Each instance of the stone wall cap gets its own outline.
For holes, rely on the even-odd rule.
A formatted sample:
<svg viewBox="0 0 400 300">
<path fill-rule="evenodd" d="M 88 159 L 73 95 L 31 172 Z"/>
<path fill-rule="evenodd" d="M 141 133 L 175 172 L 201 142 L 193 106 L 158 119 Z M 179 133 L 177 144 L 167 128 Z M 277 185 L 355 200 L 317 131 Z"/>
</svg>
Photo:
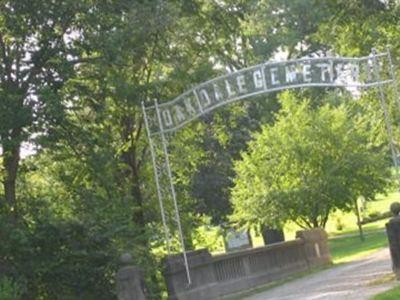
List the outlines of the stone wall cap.
<svg viewBox="0 0 400 300">
<path fill-rule="evenodd" d="M 323 239 L 325 239 L 324 240 L 328 238 L 327 234 L 325 230 L 321 228 L 312 228 L 314 229 L 298 231 L 296 233 L 296 238 L 300 238 L 305 240 L 308 241 L 317 241 Z"/>
<path fill-rule="evenodd" d="M 212 257 L 210 253 L 207 249 L 201 249 L 193 251 L 188 251 L 186 254 L 189 266 L 189 268 L 194 268 L 212 263 Z M 183 256 L 181 252 L 180 254 L 169 255 L 163 259 L 163 263 L 165 267 L 164 274 L 170 274 L 178 272 L 185 268 Z"/>
<path fill-rule="evenodd" d="M 237 251 L 228 253 L 220 254 L 213 256 L 213 260 L 216 261 L 223 260 L 227 258 L 232 258 L 236 257 L 252 255 L 253 254 L 263 252 L 269 252 L 281 249 L 281 248 L 285 248 L 304 243 L 301 239 L 296 239 L 294 240 L 280 242 L 264 246 Z"/>
</svg>

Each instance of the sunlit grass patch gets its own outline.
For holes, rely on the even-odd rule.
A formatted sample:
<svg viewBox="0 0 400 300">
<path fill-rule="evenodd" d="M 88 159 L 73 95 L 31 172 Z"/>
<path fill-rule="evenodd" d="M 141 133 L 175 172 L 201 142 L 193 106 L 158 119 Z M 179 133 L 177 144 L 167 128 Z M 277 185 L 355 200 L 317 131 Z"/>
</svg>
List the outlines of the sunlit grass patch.
<svg viewBox="0 0 400 300">
<path fill-rule="evenodd" d="M 341 263 L 351 261 L 365 256 L 372 253 L 377 250 L 381 248 L 386 247 L 388 244 L 386 233 L 382 231 L 376 232 L 371 232 L 365 235 L 365 241 L 361 241 L 359 236 L 355 235 L 355 236 L 344 237 L 331 239 L 329 241 L 329 245 L 332 257 L 334 263 Z"/>
<path fill-rule="evenodd" d="M 400 299 L 400 286 L 396 286 L 396 287 L 390 290 L 380 294 L 376 295 L 373 299 L 374 300 L 396 300 Z"/>
</svg>

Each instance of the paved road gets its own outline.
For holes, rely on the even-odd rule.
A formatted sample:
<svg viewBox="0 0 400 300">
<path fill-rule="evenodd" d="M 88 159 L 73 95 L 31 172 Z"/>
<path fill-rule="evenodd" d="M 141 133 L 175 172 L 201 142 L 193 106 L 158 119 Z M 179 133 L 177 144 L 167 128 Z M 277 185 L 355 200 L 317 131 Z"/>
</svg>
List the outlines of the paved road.
<svg viewBox="0 0 400 300">
<path fill-rule="evenodd" d="M 386 248 L 370 255 L 366 258 L 341 265 L 288 283 L 274 288 L 259 294 L 254 295 L 244 299 L 249 300 L 333 300 L 341 299 L 358 300 L 369 299 L 376 294 L 391 288 L 396 284 L 394 281 L 378 284 L 378 279 L 390 274 L 392 274 L 389 250 Z"/>
</svg>

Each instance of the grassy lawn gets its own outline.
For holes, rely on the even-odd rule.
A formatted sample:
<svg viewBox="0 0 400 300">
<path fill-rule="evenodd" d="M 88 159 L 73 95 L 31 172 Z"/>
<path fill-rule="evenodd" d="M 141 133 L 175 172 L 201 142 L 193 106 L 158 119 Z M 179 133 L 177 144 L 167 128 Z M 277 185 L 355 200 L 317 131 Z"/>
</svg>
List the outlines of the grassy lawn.
<svg viewBox="0 0 400 300">
<path fill-rule="evenodd" d="M 386 292 L 377 295 L 372 299 L 375 300 L 396 300 L 400 299 L 400 286 L 398 286 Z"/>
<path fill-rule="evenodd" d="M 338 235 L 355 233 L 358 231 L 356 215 L 352 212 L 346 212 L 338 211 L 331 214 L 325 229 L 329 236 L 334 236 Z M 400 194 L 397 192 L 392 192 L 385 195 L 378 195 L 376 200 L 368 202 L 367 201 L 365 209 L 361 214 L 366 217 L 373 213 L 381 213 L 389 211 L 390 204 L 395 201 L 400 201 Z M 295 236 L 295 232 L 302 229 L 293 223 L 288 223 L 285 227 L 285 237 L 288 239 L 293 239 Z M 383 229 L 385 224 L 388 220 L 383 220 L 364 225 L 363 228 L 366 231 L 374 230 Z"/>
<path fill-rule="evenodd" d="M 327 226 L 327 231 L 330 237 L 338 237 L 341 235 L 355 234 L 355 236 L 335 238 L 331 238 L 329 242 L 332 258 L 334 263 L 340 263 L 350 261 L 367 255 L 388 245 L 388 240 L 384 228 L 389 219 L 386 219 L 363 225 L 363 229 L 365 233 L 365 242 L 361 241 L 358 235 L 358 229 L 356 223 L 356 218 L 354 214 L 342 213 L 338 212 L 333 217 L 331 221 Z M 383 212 L 388 211 L 391 203 L 400 200 L 400 194 L 396 191 L 385 196 L 383 195 L 378 196 L 376 201 L 369 202 L 366 204 L 366 208 L 363 214 L 367 216 L 372 213 L 377 212 Z M 335 219 L 340 218 L 343 226 L 342 230 L 340 230 L 332 224 Z"/>
<path fill-rule="evenodd" d="M 367 255 L 388 245 L 387 237 L 384 231 L 385 225 L 389 220 L 386 219 L 363 225 L 363 229 L 365 234 L 365 242 L 361 241 L 358 235 L 358 230 L 356 216 L 352 213 L 346 213 L 338 211 L 333 214 L 327 224 L 326 230 L 330 238 L 329 242 L 332 258 L 334 263 L 341 263 L 350 261 Z M 388 211 L 391 203 L 395 201 L 400 201 L 400 194 L 397 192 L 393 192 L 386 195 L 379 195 L 376 201 L 367 202 L 363 215 L 367 216 L 373 213 L 380 212 L 380 213 Z M 294 239 L 296 230 L 302 230 L 296 225 L 292 223 L 285 226 L 285 239 Z M 339 237 L 342 235 L 353 235 L 355 236 L 343 237 Z"/>
<path fill-rule="evenodd" d="M 362 242 L 358 236 L 343 237 L 330 239 L 329 241 L 329 245 L 332 257 L 334 263 L 341 263 L 350 261 L 370 254 L 375 251 L 388 245 L 387 237 L 384 231 L 367 232 L 365 236 L 365 241 Z"/>
<path fill-rule="evenodd" d="M 386 219 L 363 225 L 363 229 L 365 234 L 365 241 L 361 241 L 358 235 L 358 229 L 356 223 L 356 218 L 353 214 L 336 212 L 331 220 L 327 225 L 327 231 L 330 237 L 329 244 L 333 261 L 335 263 L 341 263 L 350 261 L 367 255 L 388 245 L 388 240 L 384 228 L 389 219 Z M 400 199 L 400 195 L 397 191 L 389 194 L 386 196 L 378 196 L 376 201 L 368 202 L 366 206 L 366 210 L 362 213 L 366 216 L 375 212 L 383 212 L 388 211 L 391 203 Z M 336 226 L 338 217 L 342 222 L 343 227 L 342 230 L 338 230 L 334 223 L 336 218 Z M 344 237 L 340 237 L 340 235 L 348 235 L 355 234 L 355 236 Z"/>
</svg>

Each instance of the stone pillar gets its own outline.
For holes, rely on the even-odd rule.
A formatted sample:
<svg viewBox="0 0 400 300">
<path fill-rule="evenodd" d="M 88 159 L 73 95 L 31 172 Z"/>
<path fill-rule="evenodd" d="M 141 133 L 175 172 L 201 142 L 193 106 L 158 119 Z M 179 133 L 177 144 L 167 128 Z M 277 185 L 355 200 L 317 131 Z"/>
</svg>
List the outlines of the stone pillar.
<svg viewBox="0 0 400 300">
<path fill-rule="evenodd" d="M 200 250 L 192 251 L 187 252 L 188 261 L 192 284 L 188 285 L 184 263 L 182 254 L 178 254 L 169 256 L 164 260 L 164 265 L 165 267 L 163 273 L 166 281 L 169 298 L 171 300 L 191 300 L 218 299 L 218 291 L 216 282 L 216 278 L 211 255 L 205 248 Z"/>
<path fill-rule="evenodd" d="M 332 262 L 330 253 L 328 243 L 327 233 L 321 228 L 315 228 L 308 230 L 300 231 L 296 232 L 296 238 L 300 238 L 304 243 L 304 250 L 306 259 L 310 267 L 328 264 Z"/>
<path fill-rule="evenodd" d="M 121 256 L 120 260 L 122 265 L 122 266 L 116 275 L 117 294 L 118 300 L 146 300 L 145 293 L 145 287 L 143 274 L 141 270 L 137 267 L 132 265 L 133 260 L 130 254 L 126 253 Z"/>
<path fill-rule="evenodd" d="M 400 203 L 395 202 L 391 204 L 390 209 L 394 216 L 390 219 L 388 223 L 386 223 L 386 230 L 389 243 L 390 252 L 392 261 L 392 267 L 393 271 L 396 275 L 397 279 L 400 280 L 400 215 L 399 217 L 400 209 Z"/>
</svg>

